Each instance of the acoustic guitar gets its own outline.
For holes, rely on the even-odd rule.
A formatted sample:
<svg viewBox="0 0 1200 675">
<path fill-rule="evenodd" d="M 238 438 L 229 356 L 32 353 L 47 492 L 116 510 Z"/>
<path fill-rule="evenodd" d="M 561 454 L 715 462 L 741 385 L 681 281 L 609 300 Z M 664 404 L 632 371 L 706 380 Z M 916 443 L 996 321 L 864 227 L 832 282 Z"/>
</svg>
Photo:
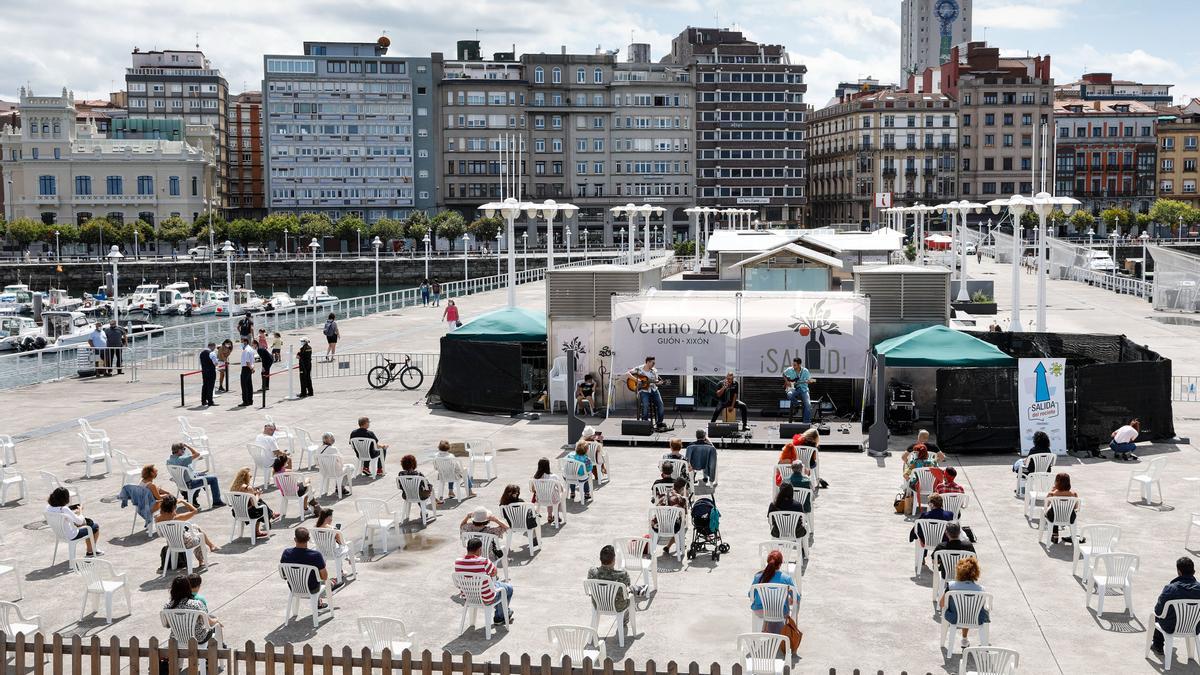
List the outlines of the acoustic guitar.
<svg viewBox="0 0 1200 675">
<path fill-rule="evenodd" d="M 635 375 L 631 374 L 626 376 L 626 384 L 629 391 L 636 393 L 644 390 L 648 390 L 651 384 L 663 384 L 666 379 L 660 378 L 654 383 L 648 376 L 642 375 Z"/>
</svg>

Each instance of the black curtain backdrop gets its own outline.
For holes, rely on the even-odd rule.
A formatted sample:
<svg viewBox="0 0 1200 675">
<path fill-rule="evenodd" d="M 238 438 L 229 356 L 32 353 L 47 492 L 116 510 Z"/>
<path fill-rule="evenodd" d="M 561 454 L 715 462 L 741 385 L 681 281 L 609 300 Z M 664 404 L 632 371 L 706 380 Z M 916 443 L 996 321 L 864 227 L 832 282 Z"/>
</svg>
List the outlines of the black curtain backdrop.
<svg viewBox="0 0 1200 675">
<path fill-rule="evenodd" d="M 524 409 L 521 364 L 522 347 L 520 343 L 455 340 L 442 337 L 438 370 L 429 395 L 438 397 L 447 409 L 462 412 L 502 413 L 511 414 L 521 413 Z"/>
</svg>

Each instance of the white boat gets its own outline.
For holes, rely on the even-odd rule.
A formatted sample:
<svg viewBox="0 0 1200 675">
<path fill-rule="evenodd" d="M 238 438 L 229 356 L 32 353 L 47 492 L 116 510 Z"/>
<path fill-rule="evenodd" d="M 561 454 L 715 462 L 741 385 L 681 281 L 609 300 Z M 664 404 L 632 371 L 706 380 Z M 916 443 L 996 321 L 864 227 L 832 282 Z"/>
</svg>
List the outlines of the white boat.
<svg viewBox="0 0 1200 675">
<path fill-rule="evenodd" d="M 1108 273 L 1116 272 L 1116 266 L 1113 260 L 1107 252 L 1092 250 L 1086 254 L 1088 269 L 1094 271 Z"/>
<path fill-rule="evenodd" d="M 64 311 L 72 311 L 80 309 L 84 304 L 82 298 L 70 297 L 65 289 L 50 289 L 46 294 L 46 303 L 45 307 L 51 310 Z"/>
<path fill-rule="evenodd" d="M 186 282 L 174 282 L 163 287 L 162 290 L 170 290 L 177 291 L 185 298 L 189 300 L 193 300 L 194 296 L 190 288 L 190 285 Z"/>
<path fill-rule="evenodd" d="M 176 288 L 169 286 L 158 291 L 157 296 L 157 311 L 159 314 L 172 315 L 181 315 L 186 313 L 192 309 L 192 301 L 186 297 Z"/>
<path fill-rule="evenodd" d="M 218 308 L 224 306 L 228 301 L 228 294 L 223 291 L 208 289 L 197 289 L 194 294 L 192 315 L 209 315 L 216 314 Z"/>
<path fill-rule="evenodd" d="M 81 312 L 75 311 L 48 311 L 42 313 L 42 329 L 41 336 L 45 341 L 46 346 L 58 346 L 87 343 L 95 322 Z"/>
<path fill-rule="evenodd" d="M 28 285 L 20 283 L 7 285 L 0 292 L 0 304 L 16 303 L 17 299 L 17 294 L 23 292 L 28 293 L 29 289 Z"/>
<path fill-rule="evenodd" d="M 301 297 L 296 301 L 300 304 L 309 305 L 316 304 L 322 304 L 336 302 L 339 297 L 333 296 L 329 293 L 328 286 L 319 285 L 314 287 L 309 287 Z"/>
<path fill-rule="evenodd" d="M 0 319 L 0 351 L 8 351 L 20 349 L 26 337 L 36 341 L 42 334 L 40 326 L 29 317 L 7 316 Z"/>
<path fill-rule="evenodd" d="M 117 298 L 118 308 L 122 314 L 133 314 L 152 315 L 158 312 L 158 293 L 160 285 L 152 283 L 138 285 L 132 292 Z"/>
<path fill-rule="evenodd" d="M 85 294 L 84 304 L 77 310 L 90 317 L 105 317 L 111 315 L 113 302 L 101 299 Z"/>
<path fill-rule="evenodd" d="M 258 296 L 253 289 L 235 288 L 231 300 L 217 307 L 215 314 L 219 316 L 227 316 L 258 312 L 263 310 L 265 305 L 264 300 Z"/>
<path fill-rule="evenodd" d="M 273 292 L 268 300 L 264 309 L 271 310 L 278 310 L 291 308 L 297 306 L 297 302 L 286 292 L 283 291 Z"/>
</svg>

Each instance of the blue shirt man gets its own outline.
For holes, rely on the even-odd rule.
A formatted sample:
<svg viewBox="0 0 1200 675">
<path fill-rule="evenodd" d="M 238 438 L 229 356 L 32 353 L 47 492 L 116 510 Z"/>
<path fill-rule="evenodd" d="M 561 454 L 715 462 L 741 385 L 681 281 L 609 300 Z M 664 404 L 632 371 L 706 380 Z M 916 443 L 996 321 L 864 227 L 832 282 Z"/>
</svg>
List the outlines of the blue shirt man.
<svg viewBox="0 0 1200 675">
<path fill-rule="evenodd" d="M 783 372 L 786 390 L 793 409 L 798 401 L 803 407 L 803 423 L 811 423 L 812 409 L 809 388 L 809 383 L 817 381 L 810 374 L 809 370 L 803 366 L 801 357 L 792 358 L 792 366 L 787 368 Z"/>
</svg>

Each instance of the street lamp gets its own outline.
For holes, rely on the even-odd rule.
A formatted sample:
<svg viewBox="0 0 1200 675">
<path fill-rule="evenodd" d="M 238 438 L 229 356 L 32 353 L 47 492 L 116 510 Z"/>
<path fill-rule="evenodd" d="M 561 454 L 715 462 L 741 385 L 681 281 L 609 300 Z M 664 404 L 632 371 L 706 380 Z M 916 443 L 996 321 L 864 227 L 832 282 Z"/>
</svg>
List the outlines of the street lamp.
<svg viewBox="0 0 1200 675">
<path fill-rule="evenodd" d="M 139 249 L 138 240 L 139 229 L 136 220 L 133 227 L 134 247 L 134 255 L 135 259 L 140 258 L 138 250 Z"/>
<path fill-rule="evenodd" d="M 498 230 L 496 237 L 496 248 L 497 270 L 497 278 L 502 274 L 501 262 L 502 235 Z"/>
<path fill-rule="evenodd" d="M 554 266 L 553 244 L 554 240 L 553 225 L 555 216 L 561 212 L 563 216 L 564 222 L 572 217 L 578 210 L 577 206 L 567 203 L 560 204 L 551 198 L 540 204 L 530 203 L 520 205 L 525 208 L 530 219 L 534 219 L 540 214 L 547 222 L 547 271 L 552 270 Z"/>
<path fill-rule="evenodd" d="M 514 198 L 510 197 L 501 202 L 491 202 L 480 207 L 485 217 L 490 218 L 494 217 L 498 211 L 506 222 L 505 239 L 508 244 L 507 258 L 508 262 L 507 297 L 509 307 L 515 307 L 516 295 L 515 287 L 516 283 L 515 270 L 515 220 L 520 215 L 523 205 Z M 524 232 L 522 238 L 526 254 L 527 248 L 528 232 Z M 499 249 L 498 243 L 497 257 L 498 275 L 500 274 Z M 527 268 L 527 258 L 523 265 L 523 269 Z M 498 242 L 500 238 L 499 232 L 497 238 Z"/>
<path fill-rule="evenodd" d="M 695 206 L 684 209 L 684 213 L 688 215 L 691 221 L 690 232 L 694 243 L 693 270 L 694 273 L 699 273 L 700 269 L 700 255 L 699 257 L 700 248 L 699 217 L 703 210 L 701 207 Z"/>
<path fill-rule="evenodd" d="M 312 252 L 312 291 L 311 303 L 314 308 L 316 307 L 318 295 L 317 288 L 317 258 L 320 247 L 318 240 L 315 237 L 310 241 L 309 246 Z"/>
<path fill-rule="evenodd" d="M 977 213 L 981 212 L 984 205 L 964 200 L 938 205 L 934 208 L 948 214 L 951 219 L 951 231 L 952 237 L 958 239 L 959 249 L 959 287 L 956 299 L 957 302 L 967 302 L 971 299 L 967 289 L 967 277 L 966 270 L 967 262 L 965 250 L 966 249 L 967 215 L 972 209 Z M 955 236 L 955 224 L 956 218 L 958 234 Z"/>
<path fill-rule="evenodd" d="M 635 220 L 637 207 L 630 202 L 623 206 L 611 207 L 610 211 L 615 218 L 624 215 L 627 217 L 627 225 L 629 230 L 630 242 L 626 260 L 627 264 L 632 265 L 634 260 L 633 255 L 633 245 L 636 235 L 636 222 Z M 620 249 L 625 249 L 624 238 L 625 228 L 622 228 Z"/>
<path fill-rule="evenodd" d="M 1089 227 L 1086 233 L 1088 240 L 1089 249 L 1091 248 L 1094 242 L 1094 238 L 1095 232 L 1094 228 Z"/>
<path fill-rule="evenodd" d="M 633 261 L 632 252 L 636 229 L 635 215 L 642 215 L 644 219 L 643 226 L 643 247 L 646 260 L 648 260 L 651 247 L 651 219 L 653 215 L 661 215 L 665 213 L 665 208 L 646 204 L 638 206 L 629 203 L 624 206 L 615 207 L 611 209 L 615 216 L 623 213 L 628 216 L 630 225 L 630 265 Z"/>
<path fill-rule="evenodd" d="M 582 228 L 582 234 L 583 242 L 585 249 L 585 260 L 588 255 L 588 245 L 589 233 L 587 228 Z"/>
<path fill-rule="evenodd" d="M 285 225 L 284 232 L 284 241 L 283 254 L 285 260 L 288 256 L 288 238 L 289 230 Z M 210 233 L 211 235 L 211 228 Z"/>
<path fill-rule="evenodd" d="M 1183 217 L 1181 214 L 1178 218 L 1178 225 L 1177 238 L 1182 241 L 1184 232 L 1183 227 Z"/>
<path fill-rule="evenodd" d="M 227 302 L 228 314 L 231 318 L 235 313 L 232 279 L 232 257 L 235 251 L 234 247 L 230 241 L 226 240 L 221 250 L 226 255 L 227 279 Z"/>
<path fill-rule="evenodd" d="M 361 257 L 361 229 L 356 227 L 356 257 Z"/>
<path fill-rule="evenodd" d="M 619 245 L 618 251 L 625 249 L 625 240 L 626 228 L 621 228 L 619 232 L 620 236 Z M 629 253 L 628 261 L 631 265 L 632 261 L 632 252 Z"/>
<path fill-rule="evenodd" d="M 1071 197 L 1057 197 L 1045 192 L 1040 192 L 1029 202 L 1038 219 L 1037 270 L 1037 313 L 1036 330 L 1043 333 L 1046 329 L 1046 281 L 1048 274 L 1048 269 L 1046 257 L 1046 231 L 1048 216 L 1060 208 L 1064 214 L 1069 216 L 1081 202 Z"/>
<path fill-rule="evenodd" d="M 372 242 L 375 254 L 375 294 L 377 297 L 380 293 L 380 273 L 379 269 L 380 259 L 380 250 L 383 244 L 382 240 L 379 236 L 375 236 Z"/>
<path fill-rule="evenodd" d="M 1118 233 L 1114 231 L 1111 235 L 1112 243 L 1113 276 L 1116 277 L 1117 273 L 1117 250 L 1116 248 L 1119 237 Z"/>
<path fill-rule="evenodd" d="M 427 281 L 429 278 L 429 265 L 430 247 L 431 239 L 428 231 L 427 230 L 422 239 L 424 244 L 425 252 L 425 273 L 424 277 Z"/>
<path fill-rule="evenodd" d="M 566 245 L 566 253 L 568 262 L 568 266 L 571 262 L 571 239 L 572 233 L 569 225 L 564 223 L 565 228 L 564 233 Z"/>
<path fill-rule="evenodd" d="M 1020 314 L 1020 289 L 1019 268 L 1022 248 L 1021 219 L 1026 210 L 1032 206 L 1032 202 L 1029 198 L 1014 194 L 1011 198 L 993 200 L 985 204 L 992 210 L 993 214 L 999 214 L 1002 209 L 1006 209 L 1011 214 L 1013 221 L 1013 241 L 1011 279 L 1012 289 L 1012 304 L 1010 326 L 1010 331 L 1017 332 L 1022 329 Z"/>
<path fill-rule="evenodd" d="M 1146 278 L 1147 250 L 1147 243 L 1150 238 L 1147 232 L 1144 229 L 1139 238 L 1142 244 L 1141 282 L 1142 281 L 1144 285 Z"/>
<path fill-rule="evenodd" d="M 118 275 L 118 263 L 120 259 L 124 257 L 120 252 L 118 246 L 114 244 L 107 256 L 112 265 L 113 288 L 112 299 L 112 317 L 114 321 L 118 320 L 118 305 L 117 301 L 119 284 Z"/>
<path fill-rule="evenodd" d="M 56 244 L 56 255 L 55 257 L 56 261 L 61 262 L 61 252 L 59 244 L 59 238 L 60 232 L 56 229 L 54 232 Z"/>
<path fill-rule="evenodd" d="M 522 232 L 523 252 L 523 263 L 522 267 L 523 271 L 527 270 L 528 262 L 527 252 L 528 236 L 528 231 Z"/>
<path fill-rule="evenodd" d="M 468 253 L 469 235 L 465 232 L 462 237 L 463 245 L 464 271 L 464 281 L 468 280 Z"/>
</svg>

